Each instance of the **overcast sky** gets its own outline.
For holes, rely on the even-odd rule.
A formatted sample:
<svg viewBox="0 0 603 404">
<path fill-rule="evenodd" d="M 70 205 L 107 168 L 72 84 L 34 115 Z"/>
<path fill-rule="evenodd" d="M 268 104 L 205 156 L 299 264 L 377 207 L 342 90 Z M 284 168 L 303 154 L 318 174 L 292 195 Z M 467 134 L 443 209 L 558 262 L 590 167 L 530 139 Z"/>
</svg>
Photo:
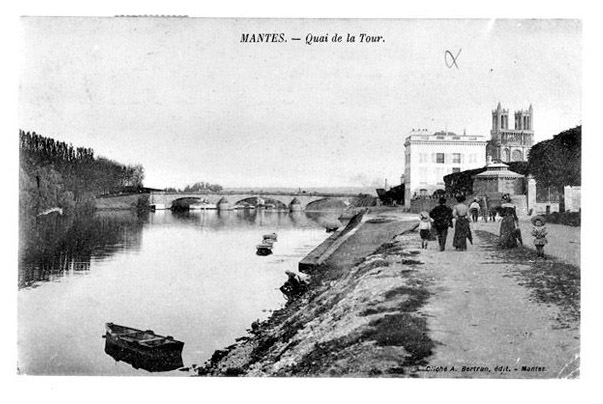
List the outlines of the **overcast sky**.
<svg viewBox="0 0 603 404">
<path fill-rule="evenodd" d="M 395 185 L 404 171 L 404 140 L 413 127 L 489 136 L 492 111 L 499 101 L 512 111 L 533 105 L 536 142 L 581 123 L 581 24 L 574 20 L 329 20 L 98 18 L 22 18 L 21 25 L 22 52 L 20 90 L 20 129 L 91 148 L 98 154 L 126 164 L 143 164 L 146 174 L 145 185 L 153 187 L 180 186 L 206 180 L 230 187 L 286 186 L 291 187 L 378 185 L 386 178 Z M 242 33 L 284 33 L 285 43 L 240 43 Z M 308 34 L 331 37 L 337 33 L 343 35 L 342 43 L 304 43 Z M 360 32 L 383 37 L 384 43 L 359 43 Z M 447 50 L 457 57 L 456 65 L 444 57 Z M 347 34 L 356 35 L 356 43 L 345 43 Z"/>
</svg>

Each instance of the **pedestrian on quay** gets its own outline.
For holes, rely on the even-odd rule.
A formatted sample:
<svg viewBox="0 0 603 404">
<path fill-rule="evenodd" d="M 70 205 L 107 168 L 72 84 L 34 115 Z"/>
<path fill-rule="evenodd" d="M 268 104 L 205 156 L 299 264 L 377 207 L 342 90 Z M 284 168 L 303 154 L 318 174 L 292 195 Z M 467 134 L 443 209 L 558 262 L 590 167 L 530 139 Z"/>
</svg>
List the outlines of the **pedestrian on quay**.
<svg viewBox="0 0 603 404">
<path fill-rule="evenodd" d="M 502 217 L 500 229 L 499 246 L 502 248 L 516 248 L 518 245 L 519 232 L 518 223 L 518 218 L 516 212 L 516 207 L 512 204 L 511 199 L 509 194 L 504 194 L 502 197 L 502 203 L 498 210 L 499 213 Z"/>
<path fill-rule="evenodd" d="M 545 225 L 546 221 L 544 217 L 539 214 L 531 219 L 533 226 L 532 233 L 531 233 L 534 238 L 534 244 L 536 248 L 538 257 L 545 258 L 544 251 L 544 246 L 548 243 L 546 236 L 548 232 Z"/>
<path fill-rule="evenodd" d="M 447 237 L 448 229 L 453 227 L 452 217 L 452 209 L 446 205 L 446 198 L 442 197 L 439 200 L 439 205 L 434 208 L 430 211 L 429 215 L 433 220 L 433 226 L 436 232 L 440 248 L 440 251 L 444 251 Z"/>
<path fill-rule="evenodd" d="M 426 211 L 420 213 L 419 231 L 421 240 L 421 249 L 427 249 L 431 231 L 431 219 Z"/>
<path fill-rule="evenodd" d="M 469 210 L 471 214 L 471 217 L 473 222 L 477 222 L 478 220 L 480 210 L 480 206 L 477 198 L 474 198 L 474 199 L 470 206 L 469 205 Z"/>
<path fill-rule="evenodd" d="M 456 250 L 463 251 L 467 250 L 467 240 L 468 238 L 472 244 L 472 235 L 471 233 L 468 215 L 469 208 L 464 204 L 465 200 L 465 197 L 461 195 L 456 198 L 458 203 L 453 208 L 452 213 L 455 220 L 455 231 L 453 241 L 453 245 Z"/>
</svg>

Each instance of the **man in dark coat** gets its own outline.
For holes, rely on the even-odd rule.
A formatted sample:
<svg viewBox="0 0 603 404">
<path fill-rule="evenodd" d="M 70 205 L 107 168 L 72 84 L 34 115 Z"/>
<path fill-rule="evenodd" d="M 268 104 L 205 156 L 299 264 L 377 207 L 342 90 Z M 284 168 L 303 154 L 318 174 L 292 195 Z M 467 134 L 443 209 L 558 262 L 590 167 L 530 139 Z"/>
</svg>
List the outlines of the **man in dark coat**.
<svg viewBox="0 0 603 404">
<path fill-rule="evenodd" d="M 436 232 L 440 248 L 440 251 L 444 251 L 445 247 L 448 230 L 448 228 L 453 226 L 452 221 L 453 216 L 452 213 L 452 209 L 446 205 L 446 199 L 442 197 L 439 200 L 439 205 L 432 209 L 429 215 L 434 221 L 433 226 Z"/>
</svg>

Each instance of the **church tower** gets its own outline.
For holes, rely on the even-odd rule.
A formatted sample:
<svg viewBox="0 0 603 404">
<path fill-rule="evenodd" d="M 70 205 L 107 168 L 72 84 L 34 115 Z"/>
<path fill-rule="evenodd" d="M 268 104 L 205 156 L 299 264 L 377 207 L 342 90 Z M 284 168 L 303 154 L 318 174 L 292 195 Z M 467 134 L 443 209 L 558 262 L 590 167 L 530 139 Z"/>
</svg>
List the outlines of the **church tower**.
<svg viewBox="0 0 603 404">
<path fill-rule="evenodd" d="M 533 144 L 534 131 L 533 130 L 533 108 L 531 104 L 527 110 L 514 111 L 514 129 L 509 129 L 509 109 L 503 109 L 499 101 L 496 109 L 492 111 L 492 120 L 491 139 L 487 147 L 487 156 L 489 156 L 494 160 L 498 160 L 502 162 L 521 161 L 527 161 L 528 153 Z"/>
</svg>

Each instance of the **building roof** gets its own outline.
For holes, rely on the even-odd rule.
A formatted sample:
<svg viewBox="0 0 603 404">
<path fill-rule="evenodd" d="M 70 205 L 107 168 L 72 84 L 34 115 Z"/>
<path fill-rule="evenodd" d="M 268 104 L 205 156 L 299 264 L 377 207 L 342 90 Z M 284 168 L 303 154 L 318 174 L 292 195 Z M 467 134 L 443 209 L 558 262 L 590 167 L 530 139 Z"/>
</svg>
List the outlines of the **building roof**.
<svg viewBox="0 0 603 404">
<path fill-rule="evenodd" d="M 509 166 L 501 162 L 494 162 L 490 161 L 488 163 L 486 171 L 476 175 L 472 178 L 488 179 L 505 178 L 523 178 L 524 175 L 515 172 L 508 169 Z"/>
<path fill-rule="evenodd" d="M 460 143 L 469 142 L 481 142 L 485 143 L 489 140 L 487 138 L 481 135 L 476 135 L 458 134 L 448 131 L 439 131 L 434 133 L 430 133 L 425 129 L 421 129 L 417 130 L 412 130 L 406 140 L 406 142 L 414 141 L 429 142 L 456 142 Z"/>
</svg>

